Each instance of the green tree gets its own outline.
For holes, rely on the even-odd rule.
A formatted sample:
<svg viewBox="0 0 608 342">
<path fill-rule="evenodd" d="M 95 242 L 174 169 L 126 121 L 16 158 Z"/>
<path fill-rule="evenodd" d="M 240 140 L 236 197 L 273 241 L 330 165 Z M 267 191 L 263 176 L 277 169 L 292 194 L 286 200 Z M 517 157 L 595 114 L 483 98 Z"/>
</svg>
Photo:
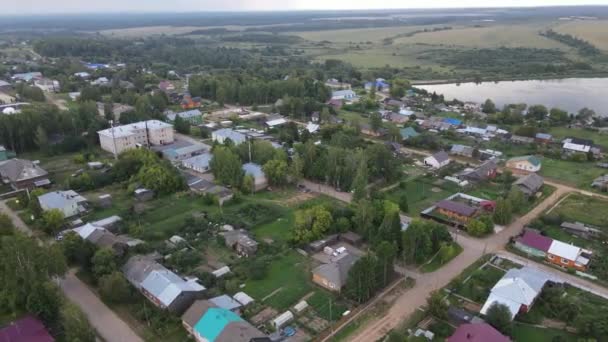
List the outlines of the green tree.
<svg viewBox="0 0 608 342">
<path fill-rule="evenodd" d="M 382 287 L 388 285 L 394 270 L 394 261 L 397 254 L 397 248 L 394 243 L 387 241 L 381 241 L 378 245 L 374 250 L 378 260 L 378 265 L 380 269 Z"/>
<path fill-rule="evenodd" d="M 430 314 L 440 319 L 446 319 L 447 317 L 448 303 L 444 300 L 444 296 L 439 291 L 433 291 L 427 300 L 427 309 Z"/>
<path fill-rule="evenodd" d="M 433 243 L 430 234 L 429 227 L 425 222 L 418 220 L 413 220 L 406 231 L 402 235 L 403 254 L 404 262 L 408 264 L 420 264 L 429 258 L 433 252 Z"/>
<path fill-rule="evenodd" d="M 90 267 L 91 258 L 95 252 L 95 246 L 90 242 L 81 238 L 76 232 L 70 232 L 63 235 L 63 239 L 60 243 L 63 253 L 69 264 L 76 264 L 86 269 Z"/>
<path fill-rule="evenodd" d="M 299 155 L 295 155 L 292 159 L 291 163 L 289 166 L 288 173 L 289 179 L 290 177 L 291 182 L 295 183 L 299 182 L 302 178 L 303 176 L 303 172 L 304 164 L 303 160 Z"/>
<path fill-rule="evenodd" d="M 367 162 L 364 158 L 363 160 L 361 160 L 356 172 L 356 174 L 353 183 L 353 201 L 357 202 L 367 197 L 368 170 Z"/>
<path fill-rule="evenodd" d="M 487 114 L 491 114 L 496 112 L 496 107 L 493 101 L 489 99 L 487 99 L 482 106 L 482 111 Z"/>
<path fill-rule="evenodd" d="M 409 210 L 408 199 L 407 193 L 403 192 L 402 193 L 399 197 L 399 206 L 400 210 L 406 213 L 408 213 Z"/>
<path fill-rule="evenodd" d="M 558 108 L 552 108 L 549 113 L 549 118 L 552 124 L 556 125 L 563 124 L 569 121 L 569 117 L 568 112 L 565 111 Z"/>
<path fill-rule="evenodd" d="M 380 114 L 381 113 L 375 112 L 370 115 L 370 127 L 374 132 L 378 132 L 382 127 L 382 118 Z"/>
<path fill-rule="evenodd" d="M 52 209 L 45 211 L 42 215 L 42 219 L 43 227 L 44 231 L 50 234 L 54 234 L 58 232 L 63 225 L 64 221 L 64 216 L 62 211 L 58 209 Z"/>
<path fill-rule="evenodd" d="M 526 198 L 522 191 L 520 190 L 516 187 L 512 187 L 507 196 L 507 200 L 510 204 L 513 209 L 517 211 L 520 211 L 525 204 L 526 200 Z"/>
<path fill-rule="evenodd" d="M 129 302 L 132 297 L 131 292 L 131 288 L 129 284 L 121 273 L 117 271 L 111 273 L 103 276 L 99 280 L 99 290 L 102 297 L 105 300 L 116 303 L 124 303 Z"/>
<path fill-rule="evenodd" d="M 39 317 L 46 322 L 56 322 L 57 316 L 58 316 L 61 303 L 61 296 L 56 285 L 50 281 L 48 281 L 36 285 L 32 288 L 32 292 L 28 295 L 25 309 L 29 312 Z"/>
<path fill-rule="evenodd" d="M 245 175 L 243 178 L 242 189 L 245 193 L 254 194 L 255 192 L 255 180 L 253 176 L 249 175 Z"/>
<path fill-rule="evenodd" d="M 14 226 L 13 222 L 9 216 L 3 213 L 0 213 L 0 237 L 6 235 L 12 235 L 14 232 L 15 227 Z"/>
<path fill-rule="evenodd" d="M 179 133 L 184 134 L 190 134 L 191 130 L 191 126 L 189 121 L 185 120 L 178 115 L 176 115 L 174 122 L 173 122 L 175 130 Z"/>
<path fill-rule="evenodd" d="M 510 335 L 512 326 L 512 321 L 511 314 L 509 309 L 506 305 L 495 302 L 488 309 L 486 313 L 486 321 L 495 328 L 504 334 Z"/>
<path fill-rule="evenodd" d="M 286 162 L 282 160 L 273 159 L 264 164 L 263 167 L 264 174 L 266 175 L 269 184 L 277 186 L 284 185 L 287 180 L 288 170 L 288 166 Z"/>
<path fill-rule="evenodd" d="M 496 206 L 493 217 L 495 223 L 503 225 L 510 223 L 512 218 L 512 211 L 511 203 L 504 199 L 500 199 L 496 201 Z"/>
<path fill-rule="evenodd" d="M 475 219 L 472 219 L 467 223 L 466 228 L 467 232 L 472 236 L 479 237 L 484 235 L 488 233 L 488 229 L 484 223 L 479 220 Z"/>
<path fill-rule="evenodd" d="M 377 277 L 375 276 L 378 272 L 379 266 L 376 257 L 371 254 L 367 254 L 357 260 L 353 265 L 349 271 L 346 283 L 343 292 L 349 298 L 359 303 L 363 303 L 372 297 L 379 285 Z"/>
<path fill-rule="evenodd" d="M 61 309 L 60 313 L 61 329 L 65 342 L 92 342 L 96 341 L 95 333 L 84 314 L 80 310 L 80 309 L 73 304 L 66 301 Z"/>
<path fill-rule="evenodd" d="M 117 260 L 116 256 L 112 250 L 107 248 L 101 248 L 94 254 L 91 261 L 92 265 L 92 269 L 93 273 L 98 280 L 102 278 L 103 276 L 108 275 L 118 270 Z"/>
<path fill-rule="evenodd" d="M 375 213 L 375 209 L 371 202 L 367 199 L 362 199 L 355 203 L 355 214 L 352 220 L 353 221 L 353 225 L 359 233 L 363 235 L 368 241 L 373 241 L 373 238 L 376 232 L 374 225 Z"/>
<path fill-rule="evenodd" d="M 329 230 L 332 225 L 333 221 L 331 214 L 326 208 L 320 205 L 318 205 L 308 209 L 300 209 L 295 212 L 295 221 L 293 233 L 293 240 L 302 243 L 306 243 L 320 238 Z"/>
<path fill-rule="evenodd" d="M 528 108 L 528 116 L 532 118 L 540 121 L 544 120 L 547 116 L 548 115 L 548 111 L 546 107 L 542 105 L 533 105 Z"/>
<path fill-rule="evenodd" d="M 319 118 L 320 123 L 326 124 L 330 122 L 330 117 L 331 119 L 329 108 L 324 106 L 320 113 Z"/>
<path fill-rule="evenodd" d="M 237 154 L 233 152 L 230 148 L 222 146 L 217 146 L 213 151 L 213 158 L 210 163 L 210 167 L 215 178 L 224 184 L 234 186 L 232 187 L 237 187 L 242 184 L 244 173 L 241 162 Z"/>
<path fill-rule="evenodd" d="M 36 130 L 35 140 L 38 147 L 42 150 L 46 150 L 48 147 L 48 138 L 47 134 L 45 130 L 42 126 L 38 126 Z"/>
</svg>

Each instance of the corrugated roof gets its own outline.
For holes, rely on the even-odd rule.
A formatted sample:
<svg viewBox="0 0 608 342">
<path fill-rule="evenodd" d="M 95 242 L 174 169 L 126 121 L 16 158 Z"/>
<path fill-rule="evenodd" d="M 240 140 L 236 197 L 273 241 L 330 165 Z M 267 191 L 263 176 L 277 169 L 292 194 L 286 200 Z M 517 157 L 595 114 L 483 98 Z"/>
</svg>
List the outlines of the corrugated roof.
<svg viewBox="0 0 608 342">
<path fill-rule="evenodd" d="M 453 335 L 446 340 L 449 342 L 510 342 L 509 338 L 503 335 L 493 327 L 486 323 L 470 323 L 461 325 L 457 328 Z"/>
<path fill-rule="evenodd" d="M 533 248 L 542 251 L 547 252 L 549 249 L 554 239 L 552 239 L 530 230 L 526 230 L 522 236 L 517 241 L 522 244 Z"/>
<path fill-rule="evenodd" d="M 469 206 L 463 203 L 453 201 L 449 200 L 442 200 L 436 204 L 436 207 L 442 209 L 462 215 L 467 216 L 467 217 L 473 215 L 476 211 L 476 209 Z"/>
<path fill-rule="evenodd" d="M 222 333 L 226 326 L 232 322 L 239 322 L 243 321 L 242 318 L 231 311 L 219 308 L 209 308 L 194 326 L 193 329 L 201 336 L 210 341 L 215 341 L 218 336 Z"/>
<path fill-rule="evenodd" d="M 581 251 L 580 248 L 554 239 L 548 251 L 548 253 L 558 256 L 558 257 L 567 259 L 572 261 L 576 261 Z"/>
<path fill-rule="evenodd" d="M 241 307 L 242 305 L 240 302 L 233 298 L 229 296 L 224 294 L 225 295 L 220 295 L 220 296 L 209 299 L 209 301 L 216 305 L 217 307 L 228 310 L 233 310 Z"/>
</svg>

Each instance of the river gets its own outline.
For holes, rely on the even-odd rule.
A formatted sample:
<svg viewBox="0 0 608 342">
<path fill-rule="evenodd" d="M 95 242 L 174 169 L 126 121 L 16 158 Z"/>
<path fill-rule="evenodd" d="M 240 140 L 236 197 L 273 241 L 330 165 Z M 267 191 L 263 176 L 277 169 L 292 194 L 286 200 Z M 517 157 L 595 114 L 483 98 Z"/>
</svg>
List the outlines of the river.
<svg viewBox="0 0 608 342">
<path fill-rule="evenodd" d="M 592 109 L 601 115 L 608 115 L 608 78 L 569 78 L 565 79 L 516 81 L 486 82 L 478 84 L 474 83 L 423 85 L 415 86 L 439 94 L 443 94 L 446 100 L 457 99 L 463 101 L 483 102 L 488 98 L 495 102 L 498 108 L 502 108 L 503 105 L 513 103 L 525 103 L 529 105 L 541 104 L 550 108 L 555 107 L 574 113 L 584 107 Z"/>
</svg>

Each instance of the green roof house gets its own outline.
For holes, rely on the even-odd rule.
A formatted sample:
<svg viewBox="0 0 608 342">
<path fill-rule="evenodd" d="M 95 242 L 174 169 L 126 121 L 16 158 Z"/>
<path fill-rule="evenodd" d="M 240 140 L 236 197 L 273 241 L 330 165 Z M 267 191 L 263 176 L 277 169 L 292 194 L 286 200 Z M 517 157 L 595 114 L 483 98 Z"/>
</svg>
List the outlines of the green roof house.
<svg viewBox="0 0 608 342">
<path fill-rule="evenodd" d="M 529 173 L 536 172 L 540 171 L 542 165 L 541 161 L 538 157 L 531 155 L 526 156 L 516 157 L 507 160 L 506 165 L 509 168 L 517 172 L 522 173 Z"/>
<path fill-rule="evenodd" d="M 400 133 L 401 135 L 403 140 L 407 140 L 407 139 L 416 137 L 420 135 L 419 133 L 415 131 L 412 127 L 406 127 L 402 129 L 401 128 Z"/>
</svg>

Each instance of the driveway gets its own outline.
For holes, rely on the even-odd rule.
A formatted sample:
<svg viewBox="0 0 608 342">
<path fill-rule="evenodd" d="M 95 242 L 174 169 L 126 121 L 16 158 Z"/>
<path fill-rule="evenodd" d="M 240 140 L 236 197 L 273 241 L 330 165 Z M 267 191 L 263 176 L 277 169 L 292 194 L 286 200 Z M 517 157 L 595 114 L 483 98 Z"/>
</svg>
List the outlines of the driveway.
<svg viewBox="0 0 608 342">
<path fill-rule="evenodd" d="M 69 296 L 70 300 L 74 303 L 78 305 L 85 314 L 91 324 L 103 339 L 108 342 L 144 342 L 134 331 L 111 310 L 81 281 L 75 275 L 72 269 L 64 278 L 58 280 L 58 284 L 65 294 Z"/>
<path fill-rule="evenodd" d="M 57 279 L 58 284 L 68 299 L 79 307 L 85 314 L 91 324 L 102 338 L 107 342 L 136 342 L 143 341 L 133 330 L 112 311 L 81 281 L 71 271 L 62 279 Z M 16 228 L 29 236 L 33 235 L 32 231 L 21 219 L 17 214 L 6 205 L 6 201 L 0 201 L 0 212 L 5 213 L 11 218 Z M 42 245 L 42 240 L 38 240 Z"/>
</svg>

